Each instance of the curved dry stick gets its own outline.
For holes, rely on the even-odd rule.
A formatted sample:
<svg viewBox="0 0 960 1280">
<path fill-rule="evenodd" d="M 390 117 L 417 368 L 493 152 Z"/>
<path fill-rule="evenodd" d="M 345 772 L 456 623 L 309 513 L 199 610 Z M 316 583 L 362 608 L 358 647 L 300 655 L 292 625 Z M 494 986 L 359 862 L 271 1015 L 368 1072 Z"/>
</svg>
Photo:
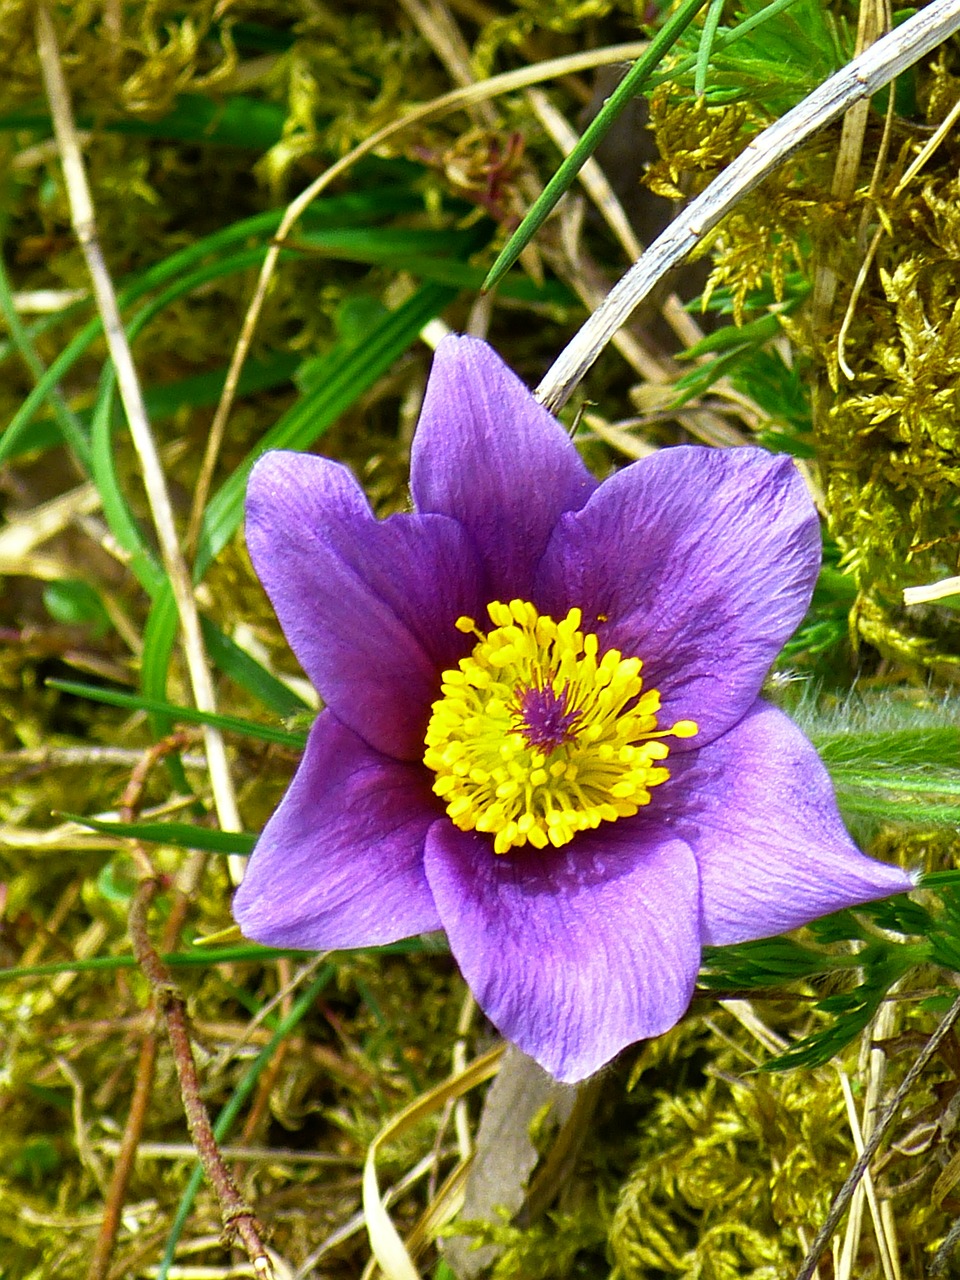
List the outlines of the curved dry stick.
<svg viewBox="0 0 960 1280">
<path fill-rule="evenodd" d="M 241 371 L 246 359 L 283 243 L 295 223 L 318 195 L 359 160 L 413 124 L 425 122 L 458 108 L 551 79 L 620 61 L 633 61 L 646 50 L 648 41 L 625 44 L 549 60 L 531 67 L 518 69 L 451 92 L 413 109 L 400 119 L 382 127 L 314 180 L 287 208 L 263 262 L 254 295 L 248 308 L 226 377 L 224 389 L 211 426 L 207 446 L 196 486 L 186 542 L 188 549 L 195 550 L 217 459 L 235 397 Z"/>
<path fill-rule="evenodd" d="M 261 1238 L 262 1228 L 237 1188 L 220 1152 L 207 1111 L 202 1099 L 200 1081 L 193 1055 L 186 1005 L 167 968 L 152 944 L 147 925 L 148 910 L 159 888 L 157 879 L 143 879 L 132 898 L 129 916 L 129 933 L 137 961 L 150 986 L 155 1006 L 163 1019 L 170 1043 L 185 1113 L 192 1140 L 209 1182 L 217 1195 L 225 1235 L 242 1245 L 258 1277 L 270 1278 L 275 1273 Z"/>
<path fill-rule="evenodd" d="M 553 412 L 562 406 L 617 330 L 665 274 L 692 251 L 707 232 L 815 131 L 835 120 L 859 100 L 869 97 L 938 46 L 960 27 L 960 0 L 934 1 L 863 52 L 752 141 L 738 157 L 694 200 L 626 273 L 553 364 L 535 393 L 538 400 Z"/>
</svg>

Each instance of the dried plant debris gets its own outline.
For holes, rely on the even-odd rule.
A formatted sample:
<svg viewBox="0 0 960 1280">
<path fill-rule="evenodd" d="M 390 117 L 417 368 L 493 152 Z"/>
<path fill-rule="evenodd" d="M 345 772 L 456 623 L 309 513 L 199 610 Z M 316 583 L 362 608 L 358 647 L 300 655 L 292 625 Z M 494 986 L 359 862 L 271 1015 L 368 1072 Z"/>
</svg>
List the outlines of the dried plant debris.
<svg viewBox="0 0 960 1280">
<path fill-rule="evenodd" d="M 704 334 L 686 353 L 653 303 L 590 376 L 588 413 L 564 420 L 595 479 L 677 443 L 752 444 L 794 456 L 824 522 L 824 562 L 809 610 L 762 690 L 802 726 L 829 771 L 846 827 L 867 854 L 924 878 L 914 893 L 835 914 L 794 935 L 707 950 L 689 1014 L 668 1034 L 628 1048 L 584 1086 L 528 1088 L 529 1059 L 487 1090 L 500 1037 L 472 1003 L 442 933 L 330 956 L 258 946 L 238 936 L 230 910 L 240 865 L 289 786 L 320 705 L 253 573 L 240 528 L 253 457 L 266 447 L 321 452 L 351 468 L 378 517 L 408 511 L 411 444 L 434 347 L 445 329 L 480 333 L 531 386 L 625 266 L 624 252 L 578 187 L 491 298 L 477 293 L 494 256 L 559 163 L 556 149 L 522 92 L 416 124 L 349 169 L 301 214 L 275 264 L 203 504 L 196 500 L 211 428 L 241 328 L 287 202 L 378 128 L 455 87 L 451 67 L 480 77 L 642 37 L 661 15 L 641 0 L 411 0 L 410 4 L 266 0 L 90 0 L 48 5 L 93 197 L 97 239 L 116 290 L 201 615 L 223 758 L 198 715 L 138 456 L 130 440 L 71 209 L 37 51 L 37 2 L 0 0 L 0 897 L 0 1278 L 10 1280 L 126 1280 L 259 1274 L 325 1280 L 374 1275 L 363 1201 L 383 1260 L 391 1221 L 417 1275 L 525 1280 L 792 1280 L 880 1106 L 901 1083 L 950 1006 L 960 965 L 956 830 L 960 827 L 956 599 L 903 608 L 901 589 L 957 575 L 959 562 L 960 136 L 950 121 L 960 93 L 960 47 L 954 39 L 870 106 L 852 194 L 835 191 L 840 124 L 805 144 L 706 240 L 695 275 L 676 280 Z M 798 0 L 769 14 L 760 0 L 724 4 L 698 95 L 702 15 L 657 72 L 643 142 L 608 174 L 644 237 L 654 193 L 675 203 L 695 195 L 759 132 L 853 55 L 859 14 L 854 0 Z M 871 1168 L 870 1195 L 858 1193 L 819 1274 L 876 1280 L 949 1271 L 960 1212 L 960 1043 L 950 1030 L 917 1080 Z M 238 1198 L 224 1208 L 201 1171 L 181 1095 L 184 1010 L 197 1076 L 187 1107 L 206 1110 Z M 550 80 L 550 102 L 572 123 L 610 94 L 618 69 Z M 219 828 L 212 777 L 236 793 L 240 831 Z M 370 1212 L 370 1150 L 386 1217 Z M 264 1230 L 243 1243 L 249 1207 Z"/>
</svg>

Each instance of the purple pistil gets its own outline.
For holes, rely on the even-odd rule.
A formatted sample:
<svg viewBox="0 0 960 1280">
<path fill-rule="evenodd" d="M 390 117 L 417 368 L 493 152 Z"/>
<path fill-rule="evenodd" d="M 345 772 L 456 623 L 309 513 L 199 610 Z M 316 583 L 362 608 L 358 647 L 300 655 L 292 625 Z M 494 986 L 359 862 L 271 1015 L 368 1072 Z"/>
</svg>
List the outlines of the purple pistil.
<svg viewBox="0 0 960 1280">
<path fill-rule="evenodd" d="M 567 742 L 574 736 L 573 728 L 580 715 L 578 710 L 568 711 L 565 688 L 558 694 L 548 685 L 544 688 L 535 687 L 517 691 L 519 723 L 518 727 L 529 745 L 550 752 Z"/>
</svg>

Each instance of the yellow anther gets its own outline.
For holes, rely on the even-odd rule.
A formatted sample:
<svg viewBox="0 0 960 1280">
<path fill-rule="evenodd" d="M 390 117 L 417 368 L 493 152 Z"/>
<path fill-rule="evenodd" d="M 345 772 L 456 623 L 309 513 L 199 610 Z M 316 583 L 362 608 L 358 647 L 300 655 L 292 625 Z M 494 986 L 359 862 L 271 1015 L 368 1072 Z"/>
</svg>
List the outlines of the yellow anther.
<svg viewBox="0 0 960 1280">
<path fill-rule="evenodd" d="M 680 738 L 689 738 L 695 736 L 699 731 L 696 722 L 688 720 L 680 720 L 675 723 L 670 731 L 673 736 Z"/>
<path fill-rule="evenodd" d="M 574 607 L 560 621 L 539 613 L 531 602 L 516 599 L 487 605 L 493 629 L 486 634 L 467 616 L 456 619 L 457 630 L 478 637 L 472 653 L 441 678 L 441 699 L 434 704 L 426 736 L 424 761 L 436 775 L 433 787 L 457 827 L 490 833 L 496 854 L 529 843 L 535 848 L 562 847 L 581 832 L 632 814 L 650 802 L 650 789 L 668 780 L 669 771 L 654 764 L 669 755 L 663 737 L 690 737 L 698 731 L 693 721 L 682 720 L 666 731 L 655 727 L 660 693 L 642 689 L 641 660 L 610 648 L 601 654 L 598 636 L 581 631 L 582 612 Z"/>
</svg>

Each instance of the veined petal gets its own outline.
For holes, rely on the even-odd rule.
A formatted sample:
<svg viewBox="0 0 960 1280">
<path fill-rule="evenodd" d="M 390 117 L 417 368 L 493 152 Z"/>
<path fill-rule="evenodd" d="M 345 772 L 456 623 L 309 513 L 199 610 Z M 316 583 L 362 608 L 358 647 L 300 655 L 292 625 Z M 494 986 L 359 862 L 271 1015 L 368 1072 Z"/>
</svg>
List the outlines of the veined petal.
<svg viewBox="0 0 960 1280">
<path fill-rule="evenodd" d="M 555 617 L 575 605 L 583 610 L 585 629 L 596 629 L 603 645 L 643 659 L 645 687 L 661 690 L 661 725 L 683 718 L 699 724 L 699 735 L 671 747 L 675 752 L 702 746 L 735 724 L 752 704 L 777 653 L 801 621 L 809 604 L 820 561 L 820 532 L 816 513 L 794 461 L 752 448 L 718 450 L 676 446 L 626 468 L 607 481 L 580 512 L 564 515 L 549 545 L 539 572 L 538 601 Z"/>
<path fill-rule="evenodd" d="M 703 750 L 676 758 L 670 781 L 660 788 L 655 799 L 678 811 L 672 827 L 691 845 L 699 867 L 702 888 L 704 944 L 723 945 L 770 936 L 800 926 L 820 916 L 881 897 L 909 891 L 915 883 L 907 872 L 863 855 L 851 841 L 838 812 L 831 780 L 812 745 L 784 713 L 759 700 L 738 725 Z"/>
<path fill-rule="evenodd" d="M 423 869 L 423 850 L 426 832 L 438 814 L 422 768 L 381 756 L 325 710 L 311 729 L 306 750 L 292 783 L 259 838 L 233 902 L 234 917 L 247 937 L 267 945 L 323 950 L 380 945 L 441 927 Z"/>
<path fill-rule="evenodd" d="M 700 959 L 700 907 L 696 864 L 687 846 L 672 834 L 628 824 L 581 836 L 564 849 L 539 851 L 529 847 L 501 856 L 494 855 L 490 838 L 460 831 L 443 819 L 428 832 L 425 859 L 427 877 L 453 953 L 477 1001 L 499 1030 L 561 1081 L 576 1081 L 591 1075 L 629 1043 L 664 1032 L 679 1020 L 690 1000 Z"/>
<path fill-rule="evenodd" d="M 256 465 L 248 487 L 246 537 L 254 566 L 272 602 L 290 644 L 306 672 L 337 717 L 377 749 L 401 759 L 419 759 L 431 702 L 437 695 L 440 669 L 456 662 L 470 646 L 454 624 L 460 614 L 477 615 L 482 603 L 479 561 L 463 528 L 443 515 L 400 514 L 378 521 L 354 478 L 344 466 L 316 456 L 277 451 L 266 454 Z"/>
<path fill-rule="evenodd" d="M 451 516 L 464 525 L 481 554 L 489 576 L 490 599 L 529 598 L 535 566 L 561 513 L 579 509 L 597 487 L 563 428 L 535 399 L 527 388 L 486 343 L 469 337 L 449 336 L 437 348 L 412 449 L 411 488 L 417 510 Z"/>
</svg>

